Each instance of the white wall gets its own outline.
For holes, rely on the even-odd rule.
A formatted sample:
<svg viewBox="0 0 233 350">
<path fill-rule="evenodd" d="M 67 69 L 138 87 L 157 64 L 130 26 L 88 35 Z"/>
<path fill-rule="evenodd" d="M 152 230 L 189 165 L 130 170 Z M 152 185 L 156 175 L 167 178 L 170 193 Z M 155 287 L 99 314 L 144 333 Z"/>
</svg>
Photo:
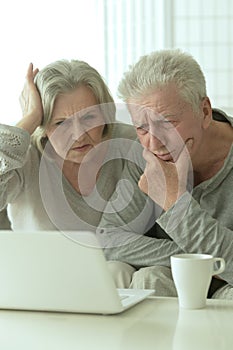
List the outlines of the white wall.
<svg viewBox="0 0 233 350">
<path fill-rule="evenodd" d="M 105 26 L 105 62 L 106 66 L 105 74 L 112 91 L 116 97 L 118 82 L 128 65 L 137 61 L 141 55 L 158 49 L 178 47 L 192 54 L 197 60 L 203 69 L 207 83 L 207 90 L 214 107 L 233 107 L 233 2 L 228 0 L 147 0 L 105 0 L 105 15 L 107 19 Z"/>
<path fill-rule="evenodd" d="M 86 60 L 96 68 L 103 74 L 104 70 L 102 36 L 103 29 L 99 24 L 101 20 L 99 14 L 98 0 L 67 0 L 63 1 L 51 0 L 10 0 L 1 2 L 0 7 L 1 19 L 0 24 L 1 46 L 0 75 L 1 79 L 0 86 L 1 105 L 0 110 L 0 122 L 5 123 L 13 124 L 20 118 L 21 114 L 18 98 L 23 86 L 26 72 L 29 63 L 33 62 L 36 67 L 40 68 L 55 60 L 66 58 L 73 58 Z"/>
<path fill-rule="evenodd" d="M 172 45 L 175 47 L 180 47 L 190 52 L 199 62 L 204 72 L 206 77 L 208 94 L 211 98 L 214 107 L 220 107 L 225 106 L 229 108 L 233 107 L 233 14 L 233 2 L 230 0 L 174 0 L 172 3 L 173 40 Z"/>
<path fill-rule="evenodd" d="M 117 101 L 117 87 L 124 71 L 142 55 L 157 49 L 169 47 L 179 47 L 191 53 L 199 62 L 206 76 L 208 92 L 214 106 L 219 107 L 225 106 L 229 108 L 233 107 L 233 89 L 232 85 L 233 69 L 233 2 L 229 0 L 100 0 L 67 0 L 63 2 L 55 0 L 12 0 L 5 2 L 1 2 L 0 9 L 1 16 L 0 27 L 1 38 L 0 91 L 1 100 L 0 117 L 0 122 L 13 124 L 20 118 L 21 112 L 19 107 L 18 98 L 24 82 L 24 78 L 28 64 L 32 61 L 39 69 L 54 60 L 62 58 L 75 58 L 85 60 L 97 68 L 106 80 Z"/>
</svg>

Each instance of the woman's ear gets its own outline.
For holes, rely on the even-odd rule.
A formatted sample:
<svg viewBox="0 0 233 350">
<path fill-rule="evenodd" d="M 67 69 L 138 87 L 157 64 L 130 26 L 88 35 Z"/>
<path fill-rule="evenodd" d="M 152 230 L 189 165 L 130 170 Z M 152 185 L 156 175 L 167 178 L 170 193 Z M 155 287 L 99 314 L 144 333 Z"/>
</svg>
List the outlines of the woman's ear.
<svg viewBox="0 0 233 350">
<path fill-rule="evenodd" d="M 211 103 L 208 97 L 206 97 L 202 100 L 201 104 L 201 107 L 203 120 L 202 125 L 203 129 L 207 129 L 209 126 L 212 120 L 212 110 Z"/>
</svg>

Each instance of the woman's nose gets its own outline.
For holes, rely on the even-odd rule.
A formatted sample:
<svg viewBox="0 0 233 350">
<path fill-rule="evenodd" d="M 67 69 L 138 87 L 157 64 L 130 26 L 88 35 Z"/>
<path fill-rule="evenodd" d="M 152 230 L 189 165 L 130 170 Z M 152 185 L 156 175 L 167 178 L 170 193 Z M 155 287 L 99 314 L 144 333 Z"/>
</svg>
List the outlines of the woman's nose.
<svg viewBox="0 0 233 350">
<path fill-rule="evenodd" d="M 74 117 L 71 124 L 71 133 L 72 137 L 76 139 L 76 140 L 80 138 L 81 137 L 85 134 L 85 129 L 82 124 L 81 124 L 79 119 Z"/>
</svg>

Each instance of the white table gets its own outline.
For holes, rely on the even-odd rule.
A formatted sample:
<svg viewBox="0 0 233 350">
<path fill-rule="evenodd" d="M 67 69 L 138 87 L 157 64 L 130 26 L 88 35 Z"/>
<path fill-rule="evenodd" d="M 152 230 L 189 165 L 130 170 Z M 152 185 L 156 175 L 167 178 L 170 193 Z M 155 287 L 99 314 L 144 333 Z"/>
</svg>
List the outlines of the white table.
<svg viewBox="0 0 233 350">
<path fill-rule="evenodd" d="M 206 309 L 197 310 L 179 310 L 177 298 L 169 298 L 151 297 L 121 314 L 113 316 L 72 314 L 18 311 L 6 311 L 0 310 L 0 350 L 7 350 L 114 350 L 145 350 L 149 349 L 168 350 L 222 350 L 233 350 L 233 301 L 224 301 L 208 300 Z"/>
</svg>

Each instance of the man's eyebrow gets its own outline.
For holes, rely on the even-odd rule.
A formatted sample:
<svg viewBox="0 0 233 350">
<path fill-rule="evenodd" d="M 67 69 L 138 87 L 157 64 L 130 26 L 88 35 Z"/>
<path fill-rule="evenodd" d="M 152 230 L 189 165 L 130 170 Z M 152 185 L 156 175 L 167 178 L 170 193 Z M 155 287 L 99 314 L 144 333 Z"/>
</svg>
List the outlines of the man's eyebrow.
<svg viewBox="0 0 233 350">
<path fill-rule="evenodd" d="M 164 118 L 171 117 L 177 118 L 177 114 L 174 114 L 171 113 L 163 115 Z"/>
<path fill-rule="evenodd" d="M 159 118 L 155 120 L 158 122 L 164 121 L 165 119 L 169 118 L 173 117 L 171 118 L 177 119 L 177 115 L 176 114 L 171 114 L 171 113 L 163 115 L 161 114 L 158 116 Z"/>
<path fill-rule="evenodd" d="M 63 121 L 67 119 L 67 117 L 65 116 L 57 116 L 53 118 L 51 118 L 51 122 Z"/>
<path fill-rule="evenodd" d="M 162 122 L 166 119 L 169 118 L 173 117 L 171 118 L 177 119 L 177 114 L 172 113 L 168 113 L 163 115 L 162 114 L 158 114 L 154 112 L 154 116 L 155 114 L 157 117 L 157 119 L 153 121 L 152 117 L 153 113 L 152 114 L 146 113 L 146 110 L 149 110 L 145 108 L 141 108 L 140 112 L 145 112 L 144 116 L 141 121 L 139 120 L 138 120 L 132 123 L 136 127 L 148 126 L 149 123 L 148 118 L 153 122 Z M 150 113 L 154 111 L 150 110 Z"/>
<path fill-rule="evenodd" d="M 135 122 L 132 124 L 136 127 L 148 126 L 148 122 L 143 122 L 143 120 L 140 124 L 140 122 Z"/>
</svg>

